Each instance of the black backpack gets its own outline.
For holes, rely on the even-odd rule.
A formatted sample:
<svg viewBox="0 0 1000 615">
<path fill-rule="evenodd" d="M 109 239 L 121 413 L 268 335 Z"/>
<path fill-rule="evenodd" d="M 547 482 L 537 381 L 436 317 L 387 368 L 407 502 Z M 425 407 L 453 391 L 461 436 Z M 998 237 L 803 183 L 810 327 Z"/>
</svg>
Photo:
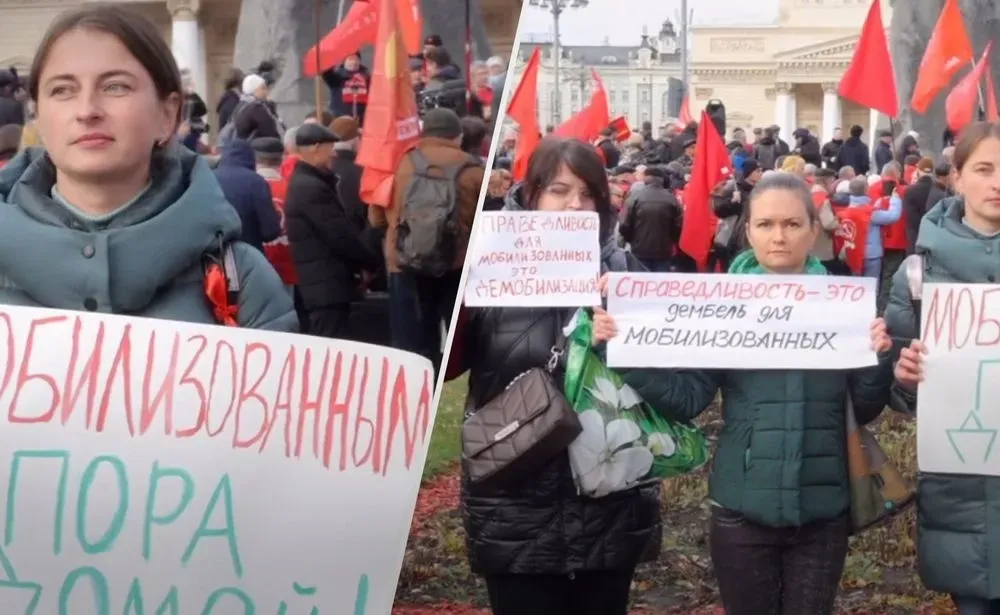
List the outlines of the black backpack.
<svg viewBox="0 0 1000 615">
<path fill-rule="evenodd" d="M 453 269 L 457 253 L 459 229 L 457 200 L 458 196 L 457 180 L 467 168 L 481 166 L 471 155 L 464 161 L 447 165 L 431 164 L 423 153 L 415 149 L 409 152 L 408 156 L 414 168 L 412 177 L 405 189 L 403 204 L 398 223 L 396 244 L 397 264 L 402 271 L 430 277 L 441 277 Z"/>
</svg>

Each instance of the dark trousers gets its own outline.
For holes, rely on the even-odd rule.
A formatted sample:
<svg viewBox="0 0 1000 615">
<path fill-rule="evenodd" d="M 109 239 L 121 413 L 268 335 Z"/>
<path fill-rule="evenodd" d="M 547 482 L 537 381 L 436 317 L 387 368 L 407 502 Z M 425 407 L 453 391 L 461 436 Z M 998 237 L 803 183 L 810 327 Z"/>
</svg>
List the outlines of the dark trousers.
<svg viewBox="0 0 1000 615">
<path fill-rule="evenodd" d="M 432 362 L 436 373 L 440 367 L 442 355 L 441 325 L 450 326 L 461 279 L 461 270 L 455 270 L 441 277 L 419 276 L 407 273 L 390 273 L 388 281 L 390 326 L 392 334 L 393 347 L 423 356 Z"/>
<path fill-rule="evenodd" d="M 579 572 L 572 575 L 487 575 L 486 581 L 490 604 L 494 615 L 626 615 L 630 588 L 634 570 L 621 571 L 603 571 Z"/>
<path fill-rule="evenodd" d="M 716 273 L 717 269 L 721 273 L 727 273 L 731 261 L 734 255 L 732 251 L 725 247 L 716 245 L 709 252 L 706 264 L 708 273 Z"/>
<path fill-rule="evenodd" d="M 1000 600 L 993 600 L 978 598 L 963 597 L 953 595 L 952 599 L 958 611 L 959 615 L 1000 615 Z"/>
<path fill-rule="evenodd" d="M 831 275 L 840 276 L 852 276 L 853 273 L 848 265 L 842 261 L 836 258 L 828 261 L 822 261 L 822 265 L 826 268 Z"/>
<path fill-rule="evenodd" d="M 848 548 L 849 520 L 846 515 L 833 520 L 817 522 L 800 527 L 770 528 L 748 521 L 741 514 L 713 505 L 710 538 L 711 556 L 726 615 L 831 615 Z"/>
<path fill-rule="evenodd" d="M 309 334 L 315 336 L 336 339 L 349 339 L 348 326 L 351 305 L 348 303 L 310 310 L 308 314 Z"/>
<path fill-rule="evenodd" d="M 671 259 L 655 259 L 639 258 L 640 262 L 644 265 L 649 272 L 662 273 L 673 272 L 677 270 L 674 261 Z"/>
</svg>

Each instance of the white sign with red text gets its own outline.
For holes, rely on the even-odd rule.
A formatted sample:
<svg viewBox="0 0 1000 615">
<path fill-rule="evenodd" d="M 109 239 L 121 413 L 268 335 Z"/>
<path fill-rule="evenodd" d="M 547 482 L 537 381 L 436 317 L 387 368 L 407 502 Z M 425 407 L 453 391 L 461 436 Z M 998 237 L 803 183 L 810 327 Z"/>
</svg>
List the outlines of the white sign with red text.
<svg viewBox="0 0 1000 615">
<path fill-rule="evenodd" d="M 917 399 L 917 459 L 920 472 L 988 476 L 1000 476 L 1000 459 L 998 439 L 1000 432 L 1000 291 L 1000 284 L 924 284 L 922 288 L 922 339 L 927 348 L 924 366 L 924 379 L 919 385 Z"/>
<path fill-rule="evenodd" d="M 725 369 L 847 369 L 876 365 L 877 359 L 870 347 L 870 327 L 875 315 L 875 279 L 824 276 L 620 273 L 610 274 L 607 308 L 617 323 L 618 335 L 607 344 L 607 362 L 610 367 L 716 368 Z"/>
<path fill-rule="evenodd" d="M 601 300 L 597 285 L 600 274 L 600 224 L 598 214 L 594 212 L 501 211 L 480 213 L 467 261 L 469 269 L 464 295 L 464 305 L 471 307 L 575 307 L 600 305 Z"/>
<path fill-rule="evenodd" d="M 431 364 L 421 357 L 384 347 L 298 335 L 157 320 L 0 306 L 0 439 L 0 497 L 5 521 L 0 549 L 0 602 L 4 615 L 141 613 L 223 615 L 274 613 L 335 613 L 349 615 L 389 615 L 435 415 Z"/>
</svg>

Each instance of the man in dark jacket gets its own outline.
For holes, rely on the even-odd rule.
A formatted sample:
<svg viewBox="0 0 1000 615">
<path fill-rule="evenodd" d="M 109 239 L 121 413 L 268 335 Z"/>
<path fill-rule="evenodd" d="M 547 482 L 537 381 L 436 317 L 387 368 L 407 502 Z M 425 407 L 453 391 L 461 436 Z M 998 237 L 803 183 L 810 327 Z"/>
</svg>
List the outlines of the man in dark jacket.
<svg viewBox="0 0 1000 615">
<path fill-rule="evenodd" d="M 903 199 L 903 218 L 906 222 L 907 254 L 913 254 L 920 224 L 928 208 L 928 199 L 934 184 L 934 170 L 932 162 L 926 158 L 918 163 L 912 184 L 907 187 Z"/>
<path fill-rule="evenodd" d="M 807 164 L 812 164 L 819 168 L 822 164 L 822 159 L 820 153 L 820 146 L 818 141 L 806 128 L 799 128 L 793 133 L 796 143 L 793 153 L 803 158 Z"/>
<path fill-rule="evenodd" d="M 778 151 L 778 156 L 786 156 L 790 155 L 791 151 L 789 144 L 780 137 L 781 131 L 781 127 L 775 124 L 770 127 L 773 134 Z"/>
<path fill-rule="evenodd" d="M 234 139 L 223 149 L 221 157 L 214 172 L 228 202 L 232 205 L 239 215 L 242 227 L 241 240 L 264 252 L 263 244 L 277 239 L 281 233 L 280 217 L 274 207 L 270 188 L 268 182 L 256 172 L 256 158 L 252 146 L 246 140 Z"/>
<path fill-rule="evenodd" d="M 341 65 L 323 72 L 322 77 L 330 92 L 329 110 L 335 117 L 348 115 L 357 118 L 359 123 L 363 123 L 365 111 L 367 107 L 371 76 L 368 68 L 361 63 L 360 54 L 354 53 L 347 57 Z"/>
<path fill-rule="evenodd" d="M 612 169 L 618 166 L 621 161 L 621 152 L 614 142 L 614 134 L 612 128 L 606 128 L 601 132 L 597 142 L 597 146 L 601 153 L 604 159 L 606 169 Z"/>
<path fill-rule="evenodd" d="M 885 130 L 881 130 L 878 134 L 878 143 L 876 144 L 874 152 L 875 172 L 881 173 L 885 165 L 894 160 L 892 145 L 892 135 L 891 131 Z"/>
<path fill-rule="evenodd" d="M 361 240 L 361 230 L 350 218 L 338 195 L 336 178 L 332 168 L 334 156 L 333 145 L 338 139 L 330 130 L 318 124 L 305 124 L 296 130 L 296 143 L 299 159 L 289 181 L 285 204 L 286 229 L 299 282 L 299 288 L 309 321 L 310 334 L 331 338 L 346 338 L 351 303 L 360 293 L 360 289 L 369 282 L 381 264 L 372 249 Z"/>
<path fill-rule="evenodd" d="M 25 124 L 25 116 L 23 104 L 15 98 L 15 93 L 21 85 L 15 73 L 5 69 L 0 69 L 0 127 L 11 124 L 22 126 Z"/>
<path fill-rule="evenodd" d="M 779 150 L 781 149 L 776 136 L 772 128 L 767 128 L 758 142 L 755 143 L 754 158 L 759 163 L 761 170 L 775 170 L 778 158 L 782 155 Z"/>
<path fill-rule="evenodd" d="M 680 239 L 683 211 L 675 196 L 666 186 L 666 173 L 661 167 L 648 167 L 645 173 L 645 187 L 628 198 L 625 205 L 625 215 L 619 231 L 623 239 L 631 245 L 631 252 L 649 271 L 662 273 L 674 271 L 674 255 L 676 246 Z"/>
<path fill-rule="evenodd" d="M 840 151 L 844 143 L 842 129 L 838 127 L 834 129 L 832 140 L 822 146 L 821 155 L 824 167 L 835 171 L 839 171 L 838 158 Z"/>
<path fill-rule="evenodd" d="M 837 171 L 848 165 L 859 175 L 867 175 L 871 167 L 869 151 L 868 145 L 861 141 L 861 137 L 864 131 L 862 127 L 858 125 L 854 125 L 850 130 L 850 136 L 844 143 L 841 148 L 837 161 Z"/>
</svg>

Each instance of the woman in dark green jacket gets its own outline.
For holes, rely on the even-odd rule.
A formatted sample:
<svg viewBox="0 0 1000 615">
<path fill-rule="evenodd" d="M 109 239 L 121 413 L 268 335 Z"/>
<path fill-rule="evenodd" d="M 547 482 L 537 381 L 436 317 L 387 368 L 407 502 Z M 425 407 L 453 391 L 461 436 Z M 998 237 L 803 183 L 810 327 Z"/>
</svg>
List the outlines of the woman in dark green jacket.
<svg viewBox="0 0 1000 615">
<path fill-rule="evenodd" d="M 725 609 L 729 615 L 822 615 L 831 613 L 848 546 L 850 494 L 846 453 L 846 406 L 849 395 L 860 425 L 874 420 L 888 402 L 892 368 L 885 353 L 891 345 L 880 319 L 872 327 L 882 359 L 876 367 L 852 370 L 656 370 L 657 378 L 649 378 L 649 369 L 625 372 L 625 380 L 654 408 L 679 420 L 691 420 L 703 411 L 721 390 L 725 423 L 715 455 L 710 483 L 712 507 L 711 554 Z M 728 270 L 734 274 L 802 274 L 827 275 L 826 269 L 809 253 L 820 227 L 807 185 L 792 174 L 780 173 L 763 178 L 754 188 L 745 214 L 747 239 L 752 249 L 736 257 Z"/>
<path fill-rule="evenodd" d="M 900 395 L 893 397 L 915 412 L 917 384 L 922 378 L 922 357 L 926 350 L 919 338 L 919 312 L 912 301 L 911 284 L 919 295 L 921 283 L 996 284 L 1000 277 L 1000 123 L 979 123 L 965 129 L 953 155 L 955 186 L 961 197 L 947 198 L 933 205 L 920 224 L 914 259 L 901 266 L 894 278 L 885 317 L 890 335 L 898 343 L 900 355 L 895 372 Z M 923 473 L 918 477 L 918 562 L 920 577 L 928 589 L 951 594 L 961 615 L 1000 615 L 1000 476 Z M 968 408 L 958 405 L 939 411 L 954 412 L 959 423 L 967 416 Z M 998 400 L 988 398 L 986 403 L 995 406 Z"/>
</svg>

